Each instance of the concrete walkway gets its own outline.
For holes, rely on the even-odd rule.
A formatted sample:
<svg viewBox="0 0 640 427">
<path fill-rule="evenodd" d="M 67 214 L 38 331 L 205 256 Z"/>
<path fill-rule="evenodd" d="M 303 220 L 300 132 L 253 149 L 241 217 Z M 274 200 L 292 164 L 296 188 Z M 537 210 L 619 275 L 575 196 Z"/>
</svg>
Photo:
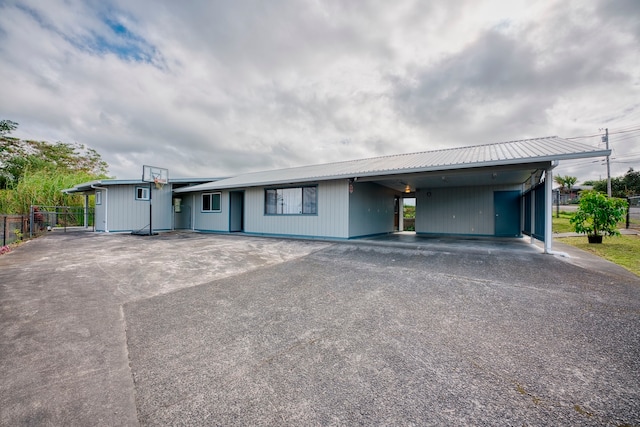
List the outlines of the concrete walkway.
<svg viewBox="0 0 640 427">
<path fill-rule="evenodd" d="M 566 261 L 576 257 L 543 255 L 538 248 L 519 241 L 436 241 L 418 248 L 366 242 L 333 243 L 180 233 L 148 237 L 96 234 L 52 234 L 27 243 L 0 259 L 0 425 L 459 425 L 640 425 L 640 278 L 613 266 L 595 272 L 587 254 L 582 267 Z"/>
</svg>

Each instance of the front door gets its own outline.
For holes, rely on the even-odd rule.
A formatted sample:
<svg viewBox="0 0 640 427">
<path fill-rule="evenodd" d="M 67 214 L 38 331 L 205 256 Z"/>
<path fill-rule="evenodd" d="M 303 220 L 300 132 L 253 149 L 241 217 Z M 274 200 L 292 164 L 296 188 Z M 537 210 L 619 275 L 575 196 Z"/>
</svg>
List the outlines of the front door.
<svg viewBox="0 0 640 427">
<path fill-rule="evenodd" d="M 520 191 L 494 191 L 494 203 L 495 225 L 494 235 L 505 237 L 517 237 L 521 236 L 521 228 Z"/>
<path fill-rule="evenodd" d="M 229 232 L 240 232 L 244 231 L 244 192 L 240 191 L 233 191 L 229 193 L 230 197 Z"/>
</svg>

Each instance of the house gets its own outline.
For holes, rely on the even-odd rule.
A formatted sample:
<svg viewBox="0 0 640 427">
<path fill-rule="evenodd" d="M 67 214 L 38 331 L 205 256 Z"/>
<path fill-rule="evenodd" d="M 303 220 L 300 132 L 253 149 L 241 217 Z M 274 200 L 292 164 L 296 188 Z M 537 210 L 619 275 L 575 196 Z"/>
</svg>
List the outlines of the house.
<svg viewBox="0 0 640 427">
<path fill-rule="evenodd" d="M 95 199 L 95 230 L 101 232 L 148 232 L 151 224 L 153 231 L 168 231 L 176 229 L 191 229 L 191 206 L 187 203 L 183 204 L 180 198 L 173 199 L 173 190 L 192 185 L 213 182 L 219 178 L 189 178 L 185 179 L 173 179 L 163 186 L 156 186 L 140 180 L 103 179 L 79 184 L 63 191 L 69 194 L 85 194 L 85 209 L 89 204 L 89 196 L 93 195 Z"/>
<path fill-rule="evenodd" d="M 235 177 L 174 189 L 173 193 L 192 209 L 191 229 L 195 231 L 225 233 L 242 232 L 247 234 L 329 239 L 351 239 L 390 233 L 397 231 L 403 198 L 416 198 L 415 230 L 418 234 L 439 235 L 515 237 L 524 233 L 545 241 L 545 251 L 551 250 L 552 172 L 560 160 L 605 156 L 611 153 L 558 137 L 541 138 L 431 151 L 243 174 Z"/>
<path fill-rule="evenodd" d="M 426 235 L 520 237 L 524 234 L 543 241 L 547 252 L 551 250 L 552 238 L 551 226 L 553 170 L 561 160 L 605 156 L 611 153 L 556 136 L 430 151 L 243 174 L 228 178 L 167 179 L 163 187 L 140 180 L 101 180 L 80 184 L 64 191 L 68 193 L 84 193 L 87 207 L 89 195 L 95 194 L 96 231 L 110 232 L 165 231 L 180 229 L 202 232 L 227 233 L 241 232 L 252 235 L 308 238 L 313 239 L 352 239 L 391 233 L 401 230 L 403 198 L 415 198 L 416 207 L 415 228 L 417 234 Z"/>
</svg>

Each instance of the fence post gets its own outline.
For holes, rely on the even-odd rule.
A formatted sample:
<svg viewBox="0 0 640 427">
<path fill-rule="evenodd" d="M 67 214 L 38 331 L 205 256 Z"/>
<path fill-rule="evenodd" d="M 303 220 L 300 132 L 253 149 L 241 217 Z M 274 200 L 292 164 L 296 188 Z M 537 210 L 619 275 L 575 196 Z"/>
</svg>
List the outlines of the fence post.
<svg viewBox="0 0 640 427">
<path fill-rule="evenodd" d="M 3 246 L 6 246 L 6 242 L 7 224 L 7 216 L 3 216 Z"/>
<path fill-rule="evenodd" d="M 626 229 L 629 229 L 630 225 L 630 216 L 631 198 L 629 197 L 627 197 L 627 206 L 626 225 Z"/>
</svg>

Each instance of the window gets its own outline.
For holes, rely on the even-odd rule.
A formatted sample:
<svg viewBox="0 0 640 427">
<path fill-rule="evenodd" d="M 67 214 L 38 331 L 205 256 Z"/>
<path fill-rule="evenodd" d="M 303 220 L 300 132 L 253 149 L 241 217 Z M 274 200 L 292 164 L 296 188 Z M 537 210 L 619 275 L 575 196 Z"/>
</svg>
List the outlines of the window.
<svg viewBox="0 0 640 427">
<path fill-rule="evenodd" d="M 95 204 L 97 205 L 101 205 L 102 203 L 102 192 L 100 191 L 96 191 L 95 196 Z"/>
<path fill-rule="evenodd" d="M 135 199 L 138 200 L 149 200 L 149 188 L 147 187 L 136 187 L 135 192 Z"/>
<path fill-rule="evenodd" d="M 202 212 L 221 212 L 221 193 L 206 193 L 202 195 Z"/>
<path fill-rule="evenodd" d="M 289 215 L 312 214 L 317 214 L 317 186 L 310 186 L 306 187 L 269 189 L 265 190 L 265 214 L 272 215 Z"/>
</svg>

